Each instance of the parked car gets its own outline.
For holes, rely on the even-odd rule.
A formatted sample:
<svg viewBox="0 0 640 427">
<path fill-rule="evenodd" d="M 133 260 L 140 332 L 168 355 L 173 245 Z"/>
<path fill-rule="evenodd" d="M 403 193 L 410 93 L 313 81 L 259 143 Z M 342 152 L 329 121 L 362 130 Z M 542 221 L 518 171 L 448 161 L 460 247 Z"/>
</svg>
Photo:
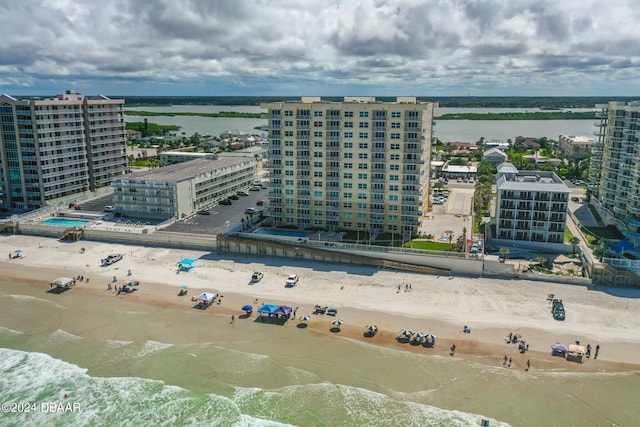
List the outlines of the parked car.
<svg viewBox="0 0 640 427">
<path fill-rule="evenodd" d="M 200 210 L 196 212 L 198 215 L 210 215 L 211 213 L 207 210 Z"/>
<path fill-rule="evenodd" d="M 251 191 L 258 191 L 262 190 L 262 189 L 261 185 L 253 185 L 248 189 Z"/>
<path fill-rule="evenodd" d="M 460 177 L 458 177 L 456 181 L 459 183 L 462 182 L 462 178 Z"/>
<path fill-rule="evenodd" d="M 470 252 L 472 254 L 477 254 L 479 252 L 479 248 L 477 243 L 473 243 L 471 247 Z"/>
<path fill-rule="evenodd" d="M 261 272 L 254 272 L 251 278 L 251 282 L 258 282 L 263 278 L 264 274 Z"/>
<path fill-rule="evenodd" d="M 258 212 L 257 211 L 255 208 L 246 208 L 244 212 L 245 214 L 252 215 Z"/>
<path fill-rule="evenodd" d="M 552 300 L 552 314 L 554 319 L 556 320 L 560 320 L 564 321 L 566 316 L 565 310 L 564 307 L 562 300 L 557 299 L 553 299 L 555 300 Z"/>
<path fill-rule="evenodd" d="M 232 205 L 232 201 L 229 199 L 224 199 L 219 202 L 220 205 Z"/>
<path fill-rule="evenodd" d="M 115 210 L 115 206 L 105 206 L 103 210 L 103 212 L 114 212 Z"/>
<path fill-rule="evenodd" d="M 245 191 L 238 191 L 237 194 L 239 196 L 249 196 L 249 193 Z"/>
<path fill-rule="evenodd" d="M 299 280 L 299 276 L 295 275 L 291 275 L 287 278 L 285 286 L 288 287 L 292 287 L 296 286 Z"/>
<path fill-rule="evenodd" d="M 238 200 L 239 198 L 239 196 L 235 194 L 233 194 L 228 197 L 228 198 L 232 200 Z"/>
<path fill-rule="evenodd" d="M 101 260 L 101 264 L 104 266 L 110 265 L 122 259 L 124 255 L 117 253 L 112 253 L 105 258 Z"/>
<path fill-rule="evenodd" d="M 570 201 L 571 200 L 573 202 L 580 202 L 580 198 L 578 197 L 571 197 Z"/>
<path fill-rule="evenodd" d="M 261 206 L 265 204 L 265 200 L 261 200 L 263 199 L 259 200 L 256 203 L 256 205 Z"/>
</svg>

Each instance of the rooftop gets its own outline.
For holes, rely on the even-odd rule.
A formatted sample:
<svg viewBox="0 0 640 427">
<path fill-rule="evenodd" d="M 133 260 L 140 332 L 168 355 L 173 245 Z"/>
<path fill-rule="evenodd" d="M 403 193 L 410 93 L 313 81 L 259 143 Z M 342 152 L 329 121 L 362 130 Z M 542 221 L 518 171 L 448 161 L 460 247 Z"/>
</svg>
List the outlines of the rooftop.
<svg viewBox="0 0 640 427">
<path fill-rule="evenodd" d="M 243 157 L 220 157 L 217 159 L 199 159 L 177 164 L 166 166 L 148 171 L 138 172 L 119 177 L 113 181 L 144 180 L 168 182 L 178 182 L 186 180 L 203 173 L 207 173 L 219 169 L 231 166 L 243 164 L 252 159 Z"/>
<path fill-rule="evenodd" d="M 497 182 L 497 189 L 502 190 L 530 191 L 545 192 L 570 193 L 569 189 L 566 185 L 555 173 L 547 171 L 522 171 L 513 179 L 509 180 L 506 175 L 501 176 Z"/>
</svg>

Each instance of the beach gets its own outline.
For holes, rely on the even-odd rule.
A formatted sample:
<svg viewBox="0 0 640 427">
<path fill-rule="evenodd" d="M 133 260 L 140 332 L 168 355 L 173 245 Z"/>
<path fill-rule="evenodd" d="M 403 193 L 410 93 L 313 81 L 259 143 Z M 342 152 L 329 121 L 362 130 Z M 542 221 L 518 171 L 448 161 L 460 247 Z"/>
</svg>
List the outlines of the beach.
<svg viewBox="0 0 640 427">
<path fill-rule="evenodd" d="M 343 264 L 329 264 L 189 250 L 130 246 L 103 242 L 63 242 L 36 236 L 0 236 L 0 248 L 10 255 L 19 249 L 23 258 L 1 259 L 0 300 L 0 336 L 2 347 L 29 354 L 44 353 L 71 370 L 81 369 L 94 382 L 96 377 L 161 381 L 162 387 L 178 394 L 185 403 L 195 396 L 217 396 L 230 412 L 215 412 L 231 425 L 279 425 L 389 425 L 391 414 L 406 413 L 403 425 L 452 425 L 477 425 L 481 419 L 490 419 L 493 425 L 634 425 L 640 417 L 631 397 L 639 385 L 640 347 L 640 292 L 635 290 L 599 288 L 530 281 L 422 275 Z M 303 329 L 294 318 L 282 326 L 257 321 L 256 313 L 246 319 L 240 307 L 246 304 L 258 306 L 264 303 L 297 307 L 297 316 L 312 315 Z M 551 346 L 557 342 L 568 344 L 576 342 L 601 346 L 598 359 L 579 364 L 551 356 Z M 434 349 L 398 343 L 394 337 L 404 328 L 437 335 Z M 59 276 L 81 276 L 90 279 L 61 294 L 48 293 L 50 282 Z M 190 298 L 206 291 L 222 294 L 221 302 L 201 311 Z M 551 293 L 564 301 L 568 317 L 563 323 L 552 318 L 547 295 Z M 520 334 L 531 347 L 525 355 L 503 340 L 511 333 Z M 119 296 L 106 287 L 139 280 L 139 291 Z M 212 418 L 191 419 L 184 415 L 174 425 L 209 425 Z M 124 254 L 123 260 L 103 268 L 99 261 L 114 251 Z M 313 315 L 315 304 L 337 308 L 337 316 Z M 176 264 L 183 258 L 197 259 L 191 272 L 179 272 Z M 290 273 L 301 276 L 297 286 L 287 289 L 284 282 Z M 365 325 L 376 324 L 380 331 L 373 337 L 364 337 Z M 263 280 L 250 285 L 252 271 L 264 272 Z M 331 332 L 333 319 L 344 321 L 339 332 Z M 502 364 L 505 355 L 514 359 L 510 368 Z M 188 296 L 176 296 L 183 286 L 188 287 Z M 461 332 L 466 324 L 472 333 Z M 455 356 L 448 350 L 455 343 Z M 527 359 L 532 369 L 525 371 Z"/>
</svg>

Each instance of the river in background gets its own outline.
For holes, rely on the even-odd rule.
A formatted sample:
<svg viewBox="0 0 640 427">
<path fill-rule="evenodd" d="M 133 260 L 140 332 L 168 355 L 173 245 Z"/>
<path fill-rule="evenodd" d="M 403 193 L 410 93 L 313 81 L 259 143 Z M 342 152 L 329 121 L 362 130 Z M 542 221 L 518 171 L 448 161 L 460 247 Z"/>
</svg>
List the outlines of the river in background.
<svg viewBox="0 0 640 427">
<path fill-rule="evenodd" d="M 434 135 L 444 142 L 454 141 L 473 142 L 483 137 L 487 141 L 494 140 L 507 141 L 518 136 L 545 137 L 556 140 L 560 134 L 586 136 L 593 137 L 595 118 L 591 120 L 435 120 Z M 194 134 L 217 136 L 228 130 L 237 129 L 260 135 L 266 138 L 266 132 L 254 128 L 267 125 L 266 119 L 222 118 L 215 118 L 192 116 L 147 116 L 148 121 L 163 125 L 181 125 L 178 135 L 190 136 Z M 155 107 L 147 106 L 126 108 L 130 110 L 161 112 L 185 112 L 214 113 L 224 111 L 259 113 L 267 113 L 258 106 L 176 105 L 177 106 Z M 534 108 L 522 109 L 504 108 L 437 108 L 437 115 L 465 113 L 489 113 L 532 112 L 547 111 Z M 126 122 L 141 122 L 146 117 L 125 115 Z M 569 111 L 591 111 L 588 109 L 572 109 Z"/>
</svg>

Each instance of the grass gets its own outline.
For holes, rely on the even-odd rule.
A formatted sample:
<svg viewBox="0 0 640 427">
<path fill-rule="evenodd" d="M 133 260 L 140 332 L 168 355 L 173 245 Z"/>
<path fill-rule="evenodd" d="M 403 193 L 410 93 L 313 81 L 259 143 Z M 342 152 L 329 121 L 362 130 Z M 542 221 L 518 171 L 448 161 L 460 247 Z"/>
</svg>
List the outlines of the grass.
<svg viewBox="0 0 640 427">
<path fill-rule="evenodd" d="M 594 218 L 597 222 L 599 226 L 603 226 L 603 224 L 602 219 L 597 210 L 592 204 L 587 204 L 588 208 L 592 214 Z"/>
<path fill-rule="evenodd" d="M 601 238 L 607 239 L 618 240 L 622 240 L 624 237 L 616 227 L 611 225 L 604 227 L 591 227 L 581 226 L 582 230 L 587 234 L 594 237 L 596 241 Z"/>
<path fill-rule="evenodd" d="M 435 242 L 426 240 L 422 240 L 416 239 L 418 240 L 412 240 L 410 243 L 411 248 L 415 249 L 430 250 L 441 251 L 445 251 L 450 250 L 451 244 L 443 242 Z"/>
</svg>

